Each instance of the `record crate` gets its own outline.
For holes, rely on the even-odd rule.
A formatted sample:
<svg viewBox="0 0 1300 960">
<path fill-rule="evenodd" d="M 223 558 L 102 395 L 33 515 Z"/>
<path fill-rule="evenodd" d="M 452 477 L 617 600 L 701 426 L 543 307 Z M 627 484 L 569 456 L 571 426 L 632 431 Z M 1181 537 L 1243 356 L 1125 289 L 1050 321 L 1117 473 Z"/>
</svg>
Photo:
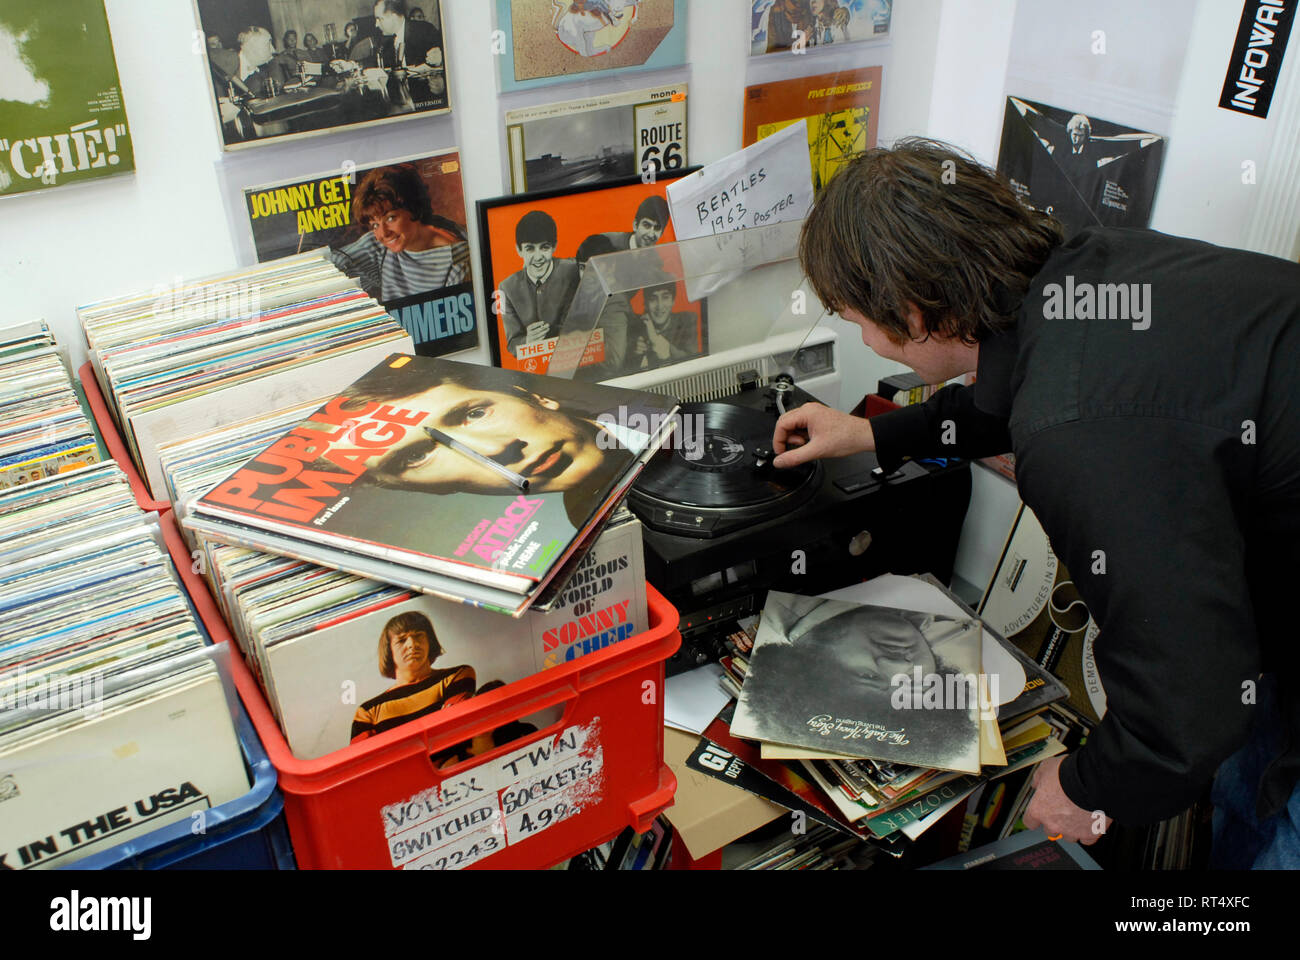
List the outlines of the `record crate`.
<svg viewBox="0 0 1300 960">
<path fill-rule="evenodd" d="M 68 866 L 74 870 L 145 870 L 168 869 L 193 870 L 292 870 L 296 868 L 284 811 L 284 798 L 276 786 L 276 772 L 243 706 L 233 703 L 235 727 L 252 786 L 248 793 L 204 812 L 204 832 L 193 833 L 193 821 L 188 817 L 84 858 Z M 230 663 L 239 660 L 237 649 L 230 648 Z"/>
<path fill-rule="evenodd" d="M 677 611 L 647 584 L 650 629 L 617 644 L 441 710 L 313 761 L 294 757 L 257 681 L 239 655 L 230 658 L 237 688 L 278 775 L 295 856 L 301 869 L 462 868 L 545 869 L 615 837 L 627 827 L 643 833 L 672 801 L 677 781 L 663 759 L 664 664 L 680 646 Z M 214 640 L 236 646 L 205 583 L 197 574 L 171 511 L 163 515 L 163 532 L 183 579 Z M 543 711 L 561 708 L 562 716 L 541 730 L 450 767 L 435 768 L 431 756 Z"/>
<path fill-rule="evenodd" d="M 88 361 L 78 371 L 78 378 L 82 386 L 96 426 L 111 456 L 125 474 L 138 505 L 147 512 L 160 512 L 170 509 L 171 503 L 154 499 L 134 463 L 124 440 L 110 412 L 94 372 L 93 364 Z"/>
</svg>

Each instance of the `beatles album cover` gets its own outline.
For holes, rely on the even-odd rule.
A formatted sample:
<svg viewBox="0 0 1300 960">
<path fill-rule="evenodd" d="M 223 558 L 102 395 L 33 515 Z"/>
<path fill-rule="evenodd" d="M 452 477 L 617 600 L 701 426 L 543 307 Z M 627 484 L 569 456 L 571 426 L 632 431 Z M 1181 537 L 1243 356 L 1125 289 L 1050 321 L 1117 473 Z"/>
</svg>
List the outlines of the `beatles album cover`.
<svg viewBox="0 0 1300 960">
<path fill-rule="evenodd" d="M 1056 217 L 1065 227 L 1068 238 L 1087 226 L 1148 227 L 1165 149 L 1165 137 L 1048 105 L 1008 96 L 997 170 L 1005 176 L 1023 201 Z"/>
<path fill-rule="evenodd" d="M 103 0 L 8 0 L 0 6 L 0 198 L 102 179 L 135 171 L 133 147 Z"/>
<path fill-rule="evenodd" d="M 575 187 L 624 179 L 648 171 L 654 174 L 682 170 L 687 164 L 687 84 L 665 86 L 507 111 L 505 116 L 512 191 L 516 193 Z"/>
<path fill-rule="evenodd" d="M 978 610 L 981 617 L 1028 656 L 1061 679 L 1069 689 L 1068 704 L 1095 724 L 1104 714 L 1106 699 L 1092 649 L 1099 630 L 1065 567 L 1056 556 L 1034 512 L 1021 505 Z"/>
<path fill-rule="evenodd" d="M 736 736 L 849 756 L 974 773 L 979 773 L 979 684 L 982 632 L 978 621 L 771 591 L 768 595 L 731 732 Z"/>
<path fill-rule="evenodd" d="M 610 185 L 522 195 L 478 202 L 484 283 L 491 291 L 496 327 L 491 336 L 493 363 L 507 369 L 546 374 L 586 265 L 593 257 L 669 244 L 676 240 L 666 198 L 667 186 L 677 175 L 662 175 L 650 184 L 636 178 Z M 665 251 L 664 269 L 649 272 L 653 282 L 610 296 L 578 367 L 580 379 L 606 380 L 704 355 L 709 349 L 704 302 L 688 300 L 685 285 L 675 279 L 674 268 L 679 267 Z M 640 284 L 647 273 L 641 263 L 634 281 Z"/>
<path fill-rule="evenodd" d="M 814 190 L 818 191 L 849 161 L 876 146 L 879 121 L 882 67 L 876 67 L 754 85 L 746 88 L 744 118 L 743 146 L 749 146 L 802 120 L 806 120 Z"/>
<path fill-rule="evenodd" d="M 654 394 L 531 376 L 475 364 L 394 354 L 195 502 L 192 513 L 286 536 L 301 544 L 301 559 L 337 566 L 309 549 L 313 543 L 526 595 L 572 552 L 575 543 L 608 506 L 608 498 L 671 427 L 676 401 Z"/>
<path fill-rule="evenodd" d="M 865 40 L 882 39 L 889 35 L 892 12 L 892 0 L 751 0 L 750 24 L 751 56 L 786 51 L 804 51 Z"/>
<path fill-rule="evenodd" d="M 221 141 L 227 151 L 345 128 L 358 128 L 447 113 L 450 109 L 440 0 L 242 0 L 194 0 Z"/>
<path fill-rule="evenodd" d="M 244 189 L 244 204 L 258 260 L 264 262 L 324 247 L 335 266 L 357 280 L 365 292 L 383 304 L 395 321 L 411 334 L 417 356 L 437 356 L 475 348 L 479 343 L 459 152 L 453 150 Z"/>
<path fill-rule="evenodd" d="M 687 0 L 496 0 L 497 26 L 506 40 L 498 57 L 502 93 L 570 80 L 580 77 L 640 68 L 664 68 L 682 65 L 686 58 Z"/>
</svg>

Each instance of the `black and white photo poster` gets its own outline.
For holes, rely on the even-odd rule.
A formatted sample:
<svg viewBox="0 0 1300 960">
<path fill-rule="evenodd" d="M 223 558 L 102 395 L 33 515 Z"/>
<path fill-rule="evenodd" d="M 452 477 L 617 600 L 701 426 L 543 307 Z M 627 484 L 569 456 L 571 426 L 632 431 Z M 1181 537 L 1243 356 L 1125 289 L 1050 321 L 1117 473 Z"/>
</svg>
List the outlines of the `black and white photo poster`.
<svg viewBox="0 0 1300 960">
<path fill-rule="evenodd" d="M 771 591 L 765 606 L 731 732 L 739 737 L 816 750 L 828 754 L 978 773 L 982 631 L 977 621 L 842 601 L 799 596 Z"/>
<path fill-rule="evenodd" d="M 1058 218 L 1071 236 L 1088 226 L 1146 227 L 1149 223 L 1165 147 L 1165 137 L 1069 110 L 1016 97 L 1007 97 L 998 167 L 1023 201 Z"/>
<path fill-rule="evenodd" d="M 344 128 L 361 127 L 450 112 L 440 0 L 195 0 L 223 147 L 232 150 Z"/>
</svg>

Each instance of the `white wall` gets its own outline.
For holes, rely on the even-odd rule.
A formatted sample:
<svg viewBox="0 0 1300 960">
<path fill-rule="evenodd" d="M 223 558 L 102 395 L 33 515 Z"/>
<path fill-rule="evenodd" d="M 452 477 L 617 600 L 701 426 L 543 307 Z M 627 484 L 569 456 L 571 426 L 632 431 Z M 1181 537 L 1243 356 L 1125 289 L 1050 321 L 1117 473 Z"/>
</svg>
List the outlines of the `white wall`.
<svg viewBox="0 0 1300 960">
<path fill-rule="evenodd" d="M 1156 229 L 1294 256 L 1300 217 L 1300 42 L 1293 42 L 1269 121 L 1220 110 L 1216 103 L 1242 4 L 1225 0 L 1158 0 L 1140 5 L 1121 0 L 898 0 L 890 41 L 804 57 L 796 64 L 749 63 L 743 33 L 749 0 L 691 0 L 690 67 L 663 75 L 689 78 L 691 161 L 705 164 L 739 148 L 742 92 L 746 82 L 876 63 L 884 66 L 880 140 L 886 144 L 905 134 L 928 134 L 963 146 L 988 163 L 996 162 L 1004 94 L 1013 83 L 1023 93 L 1076 104 L 1119 122 L 1168 130 L 1170 140 L 1153 221 Z M 485 0 L 444 0 L 455 114 L 440 120 L 418 120 L 356 135 L 320 137 L 222 159 L 212 115 L 209 82 L 195 40 L 196 22 L 186 0 L 106 0 L 139 169 L 134 177 L 0 202 L 0 292 L 13 320 L 44 316 L 77 358 L 83 349 L 74 306 L 232 267 L 236 260 L 221 186 L 250 165 L 275 171 L 266 180 L 327 169 L 348 158 L 377 160 L 444 145 L 460 145 L 474 242 L 473 201 L 504 193 L 500 100 L 491 55 L 492 5 Z M 975 584 L 986 578 L 1015 506 L 1014 489 L 980 469 L 957 572 Z M 842 403 L 850 407 L 883 376 L 903 368 L 873 356 L 841 321 L 829 321 L 842 331 L 846 374 Z M 1090 52 L 1091 30 L 1107 30 L 1108 54 L 1101 58 Z M 1259 183 L 1241 184 L 1241 162 L 1255 159 Z M 553 88 L 554 100 L 582 96 L 581 86 Z"/>
<path fill-rule="evenodd" d="M 473 201 L 505 193 L 501 111 L 491 50 L 492 4 L 484 0 L 443 0 L 454 111 L 450 118 L 413 121 L 353 134 L 329 135 L 222 156 L 213 117 L 207 72 L 196 39 L 197 22 L 187 0 L 106 0 L 138 165 L 135 176 L 41 195 L 19 197 L 0 202 L 0 290 L 14 319 L 45 317 L 78 362 L 85 356 L 75 306 L 230 268 L 241 259 L 226 213 L 226 191 L 256 174 L 264 182 L 331 169 L 346 160 L 380 160 L 442 146 L 461 147 L 472 240 L 477 243 Z M 690 0 L 689 67 L 647 75 L 685 77 L 690 81 L 691 162 L 707 163 L 740 148 L 742 94 L 750 68 L 743 25 L 747 23 L 748 0 Z M 900 5 L 890 42 L 857 46 L 848 57 L 809 54 L 779 73 L 793 75 L 859 65 L 884 65 L 881 140 L 924 128 L 935 57 L 934 27 L 941 0 L 908 0 Z M 899 369 L 874 358 L 859 344 L 852 344 L 852 392 L 860 397 L 879 375 Z M 509 104 L 576 98 L 588 92 L 580 85 L 565 85 L 529 99 L 516 96 Z M 463 358 L 486 359 L 485 347 Z"/>
</svg>

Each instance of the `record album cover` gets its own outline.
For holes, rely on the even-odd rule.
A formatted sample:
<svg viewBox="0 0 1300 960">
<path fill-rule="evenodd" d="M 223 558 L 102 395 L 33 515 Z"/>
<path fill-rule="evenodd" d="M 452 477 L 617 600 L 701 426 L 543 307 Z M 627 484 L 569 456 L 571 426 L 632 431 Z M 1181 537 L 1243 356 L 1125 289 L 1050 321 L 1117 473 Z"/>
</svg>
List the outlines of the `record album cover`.
<svg viewBox="0 0 1300 960">
<path fill-rule="evenodd" d="M 1054 215 L 1065 226 L 1067 237 L 1088 226 L 1145 227 L 1149 224 L 1165 148 L 1165 137 L 1050 105 L 1008 96 L 997 170 L 1005 176 L 1024 203 Z"/>
<path fill-rule="evenodd" d="M 666 197 L 669 186 L 689 170 L 668 172 L 648 183 L 639 178 L 478 201 L 484 283 L 491 286 L 496 324 L 490 338 L 493 362 L 506 369 L 547 373 L 589 263 L 594 257 L 664 246 L 677 240 Z M 709 344 L 705 301 L 691 297 L 681 281 L 681 260 L 674 248 L 665 248 L 658 257 L 636 257 L 629 266 L 609 266 L 618 290 L 606 298 L 597 324 L 577 361 L 577 377 L 590 380 L 606 380 L 708 354 Z"/>
<path fill-rule="evenodd" d="M 1033 512 L 1022 505 L 1017 513 L 1002 552 L 979 607 L 979 615 L 1028 656 L 1060 678 L 1069 689 L 1069 705 L 1095 724 L 1105 713 L 1106 698 L 1092 648 L 1099 631 L 1068 572 L 1052 550 L 1049 540 Z"/>
<path fill-rule="evenodd" d="M 641 68 L 675 67 L 686 61 L 687 0 L 496 0 L 496 26 L 505 39 L 498 60 L 502 93 L 601 74 Z"/>
<path fill-rule="evenodd" d="M 635 466 L 671 432 L 676 402 L 658 395 L 571 382 L 438 359 L 393 355 L 194 503 L 194 513 L 397 564 L 495 586 L 519 594 L 529 593 L 613 505 L 610 498 L 635 475 Z M 336 565 L 303 550 L 302 559 Z"/>
<path fill-rule="evenodd" d="M 514 193 L 572 187 L 623 179 L 643 173 L 682 170 L 687 164 L 687 84 L 675 84 L 617 94 L 601 94 L 584 99 L 507 111 L 505 116 L 512 189 Z"/>
<path fill-rule="evenodd" d="M 360 128 L 449 113 L 450 107 L 440 0 L 215 0 L 194 0 L 201 34 L 211 96 L 224 149 L 234 150 L 347 128 Z"/>
<path fill-rule="evenodd" d="M 299 759 L 314 759 L 406 723 L 627 639 L 648 629 L 639 523 L 605 531 L 580 566 L 560 606 L 548 614 L 530 612 L 517 621 L 431 596 L 411 596 L 325 624 L 265 648 L 263 674 L 291 749 Z M 439 759 L 446 764 L 485 752 L 536 729 L 516 723 L 450 751 Z"/>
<path fill-rule="evenodd" d="M 117 707 L 110 700 L 103 713 L 68 729 L 0 744 L 0 864 L 12 869 L 61 867 L 167 824 L 188 818 L 198 825 L 207 811 L 246 794 L 250 785 L 220 678 L 214 672 L 177 684 L 159 683 L 144 695 Z"/>
<path fill-rule="evenodd" d="M 975 773 L 979 771 L 979 685 L 982 633 L 979 621 L 774 592 L 769 593 L 731 731 L 737 736 L 858 757 Z"/>
<path fill-rule="evenodd" d="M 829 48 L 853 42 L 885 38 L 889 36 L 892 14 L 892 0 L 751 0 L 750 19 L 750 56 L 781 52 L 806 52 L 811 49 Z"/>
<path fill-rule="evenodd" d="M 1022 832 L 922 868 L 932 870 L 1100 870 L 1101 868 L 1078 843 L 1070 841 L 1051 841 L 1041 829 Z"/>
<path fill-rule="evenodd" d="M 244 189 L 244 205 L 258 260 L 264 262 L 324 247 L 330 260 L 388 310 L 393 319 L 411 334 L 417 356 L 439 356 L 477 347 L 478 337 L 470 249 L 466 231 L 465 201 L 459 152 L 452 150 Z"/>
<path fill-rule="evenodd" d="M 818 191 L 849 161 L 877 145 L 882 67 L 876 67 L 752 85 L 746 89 L 743 145 L 748 146 L 802 120 L 806 120 L 814 190 Z"/>
<path fill-rule="evenodd" d="M 104 179 L 135 171 L 132 141 L 103 0 L 7 0 L 0 8 L 0 198 Z"/>
</svg>

